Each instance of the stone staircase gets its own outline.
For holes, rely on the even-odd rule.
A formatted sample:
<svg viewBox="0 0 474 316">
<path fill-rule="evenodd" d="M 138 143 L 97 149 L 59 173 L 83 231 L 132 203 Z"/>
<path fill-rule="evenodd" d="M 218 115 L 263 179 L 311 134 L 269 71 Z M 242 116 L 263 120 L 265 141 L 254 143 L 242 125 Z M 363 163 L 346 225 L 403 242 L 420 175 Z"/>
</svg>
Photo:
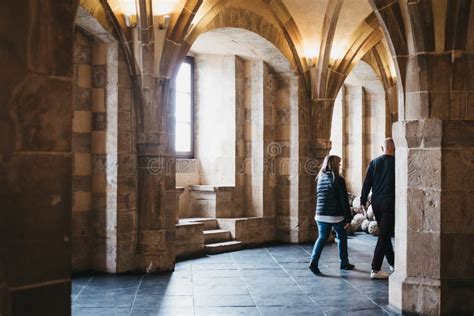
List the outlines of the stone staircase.
<svg viewBox="0 0 474 316">
<path fill-rule="evenodd" d="M 242 248 L 242 242 L 233 239 L 232 235 L 230 230 L 220 229 L 217 219 L 207 218 L 189 218 L 185 220 L 188 222 L 201 223 L 204 225 L 203 236 L 204 234 L 205 253 L 210 254 L 215 254 L 222 253 L 239 250 Z"/>
</svg>

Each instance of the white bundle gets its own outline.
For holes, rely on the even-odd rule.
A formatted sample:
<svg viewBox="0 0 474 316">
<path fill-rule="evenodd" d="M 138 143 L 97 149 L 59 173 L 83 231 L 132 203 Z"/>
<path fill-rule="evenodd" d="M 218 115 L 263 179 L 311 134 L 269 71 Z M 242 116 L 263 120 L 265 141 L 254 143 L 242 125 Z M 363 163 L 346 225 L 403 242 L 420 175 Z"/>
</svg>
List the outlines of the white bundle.
<svg viewBox="0 0 474 316">
<path fill-rule="evenodd" d="M 356 214 L 353 218 L 351 222 L 352 223 L 357 224 L 360 228 L 360 226 L 365 219 L 365 216 L 362 214 Z"/>
<path fill-rule="evenodd" d="M 360 199 L 361 201 L 361 197 L 359 196 L 357 196 L 357 198 L 356 196 L 352 202 L 352 206 L 355 207 L 359 208 L 361 206 Z"/>
<path fill-rule="evenodd" d="M 375 215 L 373 210 L 372 205 L 370 205 L 367 210 L 367 217 L 370 221 L 374 221 L 375 219 Z"/>
<path fill-rule="evenodd" d="M 368 227 L 368 232 L 373 235 L 377 236 L 379 232 L 379 230 L 378 225 L 376 221 L 371 221 Z"/>
<path fill-rule="evenodd" d="M 362 222 L 361 227 L 362 231 L 366 232 L 367 233 L 368 233 L 368 229 L 370 222 L 368 219 L 366 219 Z"/>
<path fill-rule="evenodd" d="M 351 212 L 351 213 L 355 215 L 356 214 L 363 214 L 363 210 L 361 208 L 351 207 L 350 206 Z"/>
<path fill-rule="evenodd" d="M 362 223 L 365 218 L 366 217 L 362 214 L 356 214 L 353 218 L 350 224 L 350 228 L 349 231 L 351 232 L 355 232 L 359 230 Z"/>
</svg>

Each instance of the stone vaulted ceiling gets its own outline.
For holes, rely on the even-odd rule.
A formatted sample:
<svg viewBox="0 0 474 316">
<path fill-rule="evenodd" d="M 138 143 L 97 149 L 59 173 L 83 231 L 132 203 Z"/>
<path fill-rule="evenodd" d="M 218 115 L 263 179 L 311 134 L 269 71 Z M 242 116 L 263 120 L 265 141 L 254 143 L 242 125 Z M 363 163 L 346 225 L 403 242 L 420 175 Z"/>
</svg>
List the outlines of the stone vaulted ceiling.
<svg viewBox="0 0 474 316">
<path fill-rule="evenodd" d="M 320 45 L 322 38 L 324 20 L 326 15 L 330 20 L 336 17 L 328 15 L 327 8 L 329 0 L 283 0 L 284 5 L 287 7 L 296 23 L 303 38 L 305 49 L 305 54 L 317 56 L 319 53 Z M 337 22 L 333 46 L 331 54 L 337 57 L 342 57 L 345 47 L 346 49 L 354 32 L 361 23 L 373 12 L 367 0 L 344 0 L 342 6 Z"/>
</svg>

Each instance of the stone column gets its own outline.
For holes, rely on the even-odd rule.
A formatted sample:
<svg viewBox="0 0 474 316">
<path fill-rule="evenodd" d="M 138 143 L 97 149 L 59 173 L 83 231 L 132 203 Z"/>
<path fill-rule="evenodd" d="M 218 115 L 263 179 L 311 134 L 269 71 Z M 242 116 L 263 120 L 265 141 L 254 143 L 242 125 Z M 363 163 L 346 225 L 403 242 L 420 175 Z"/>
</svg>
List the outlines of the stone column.
<svg viewBox="0 0 474 316">
<path fill-rule="evenodd" d="M 263 179 L 262 185 L 263 205 L 263 217 L 274 217 L 276 214 L 276 199 L 275 195 L 276 179 L 276 157 L 280 149 L 280 145 L 275 142 L 276 101 L 277 85 L 277 79 L 271 68 L 265 63 L 263 63 L 263 146 L 263 171 L 262 175 Z"/>
<path fill-rule="evenodd" d="M 8 315 L 66 315 L 70 313 L 71 239 L 72 154 L 71 150 L 73 106 L 73 52 L 74 38 L 73 27 L 78 1 L 63 1 L 45 0 L 40 3 L 35 1 L 0 1 L 3 31 L 0 40 L 1 53 L 0 66 L 0 105 L 0 198 L 2 205 L 0 212 L 0 256 L 3 262 L 0 266 L 0 313 Z"/>
<path fill-rule="evenodd" d="M 263 94 L 263 63 L 255 61 L 248 61 L 245 65 L 246 84 L 245 95 L 245 108 L 247 117 L 244 135 L 246 146 L 246 190 L 245 194 L 247 207 L 244 216 L 263 216 L 263 169 L 264 171 L 263 158 L 264 145 L 263 142 L 264 137 Z"/>
<path fill-rule="evenodd" d="M 344 175 L 347 180 L 348 191 L 356 195 L 360 194 L 363 180 L 363 170 L 365 169 L 362 164 L 364 160 L 364 127 L 365 123 L 364 116 L 364 89 L 360 86 L 345 86 L 343 99 L 345 132 L 344 137 Z"/>
<path fill-rule="evenodd" d="M 450 53 L 433 56 L 410 57 L 409 67 L 418 67 L 421 74 L 428 76 L 428 91 L 418 91 L 416 86 L 409 85 L 405 94 L 406 101 L 403 113 L 404 120 L 394 125 L 394 135 L 397 147 L 396 170 L 396 271 L 390 278 L 389 302 L 404 311 L 428 314 L 442 314 L 446 313 L 469 314 L 474 310 L 472 298 L 474 293 L 474 218 L 471 211 L 474 193 L 474 172 L 472 159 L 474 152 L 474 109 L 471 74 L 467 69 L 474 64 L 473 54 L 463 54 L 461 58 L 452 60 Z M 453 78 L 451 83 L 446 77 Z M 428 60 L 430 67 L 426 68 Z"/>
<path fill-rule="evenodd" d="M 244 138 L 247 118 L 247 111 L 245 107 L 245 60 L 237 56 L 235 58 L 235 109 L 236 113 L 235 134 L 235 138 L 236 142 L 235 147 L 235 180 L 234 199 L 235 207 L 233 217 L 242 217 L 247 206 L 245 196 L 245 176 L 247 164 L 246 155 L 246 142 Z"/>
</svg>

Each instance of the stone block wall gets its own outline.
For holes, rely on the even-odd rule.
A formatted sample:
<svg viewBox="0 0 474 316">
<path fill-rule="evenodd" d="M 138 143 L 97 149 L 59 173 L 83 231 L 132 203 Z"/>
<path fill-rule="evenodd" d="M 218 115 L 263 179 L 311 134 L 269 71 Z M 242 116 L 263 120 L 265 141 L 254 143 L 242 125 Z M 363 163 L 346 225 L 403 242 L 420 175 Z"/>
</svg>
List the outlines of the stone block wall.
<svg viewBox="0 0 474 316">
<path fill-rule="evenodd" d="M 137 165 L 135 139 L 136 130 L 131 79 L 124 57 L 114 41 L 104 42 L 82 31 L 76 31 L 75 52 L 75 70 L 73 133 L 74 166 L 73 171 L 74 180 L 72 188 L 73 202 L 73 271 L 93 270 L 111 272 L 123 272 L 135 269 L 136 227 L 136 171 Z"/>
<path fill-rule="evenodd" d="M 218 218 L 219 227 L 230 231 L 233 238 L 242 242 L 244 246 L 250 246 L 259 245 L 275 241 L 278 237 L 278 233 L 276 229 L 276 217 L 251 217 L 247 218 L 228 219 L 222 218 Z"/>
<path fill-rule="evenodd" d="M 136 138 L 137 133 L 136 118 L 136 108 L 134 102 L 133 91 L 131 79 L 125 59 L 122 50 L 118 50 L 118 61 L 117 74 L 118 78 L 117 87 L 117 122 L 118 126 L 117 151 L 117 207 L 117 272 L 123 272 L 135 269 L 135 264 L 134 260 L 137 237 L 138 214 L 137 205 L 137 166 L 138 168 Z"/>
<path fill-rule="evenodd" d="M 178 213 L 180 218 L 186 218 L 194 216 L 191 211 L 191 200 L 190 185 L 200 185 L 200 170 L 199 160 L 195 159 L 177 159 L 176 164 L 176 187 L 182 187 L 184 191 L 179 198 L 179 209 Z"/>
<path fill-rule="evenodd" d="M 204 229 L 204 223 L 185 223 L 176 225 L 175 240 L 175 254 L 178 259 L 201 255 L 204 253 L 204 236 L 202 232 Z"/>
<path fill-rule="evenodd" d="M 96 219 L 96 215 L 93 210 L 92 199 L 92 139 L 91 135 L 92 131 L 92 54 L 93 40 L 90 36 L 77 29 L 75 33 L 74 50 L 74 85 L 73 89 L 74 97 L 74 107 L 72 131 L 73 171 L 72 196 L 72 263 L 73 271 L 80 271 L 92 269 L 93 265 L 93 258 L 95 250 L 96 232 L 95 227 Z"/>
<path fill-rule="evenodd" d="M 276 173 L 275 196 L 276 208 L 276 232 L 278 240 L 287 242 L 299 240 L 299 230 L 296 222 L 299 216 L 298 208 L 299 204 L 298 180 L 299 168 L 299 149 L 298 136 L 299 108 L 300 104 L 298 98 L 298 79 L 295 77 L 280 78 L 277 88 L 277 98 L 275 106 L 276 115 L 275 120 L 275 142 L 268 150 L 270 155 L 274 156 L 276 165 L 275 169 Z"/>
</svg>

